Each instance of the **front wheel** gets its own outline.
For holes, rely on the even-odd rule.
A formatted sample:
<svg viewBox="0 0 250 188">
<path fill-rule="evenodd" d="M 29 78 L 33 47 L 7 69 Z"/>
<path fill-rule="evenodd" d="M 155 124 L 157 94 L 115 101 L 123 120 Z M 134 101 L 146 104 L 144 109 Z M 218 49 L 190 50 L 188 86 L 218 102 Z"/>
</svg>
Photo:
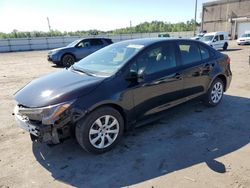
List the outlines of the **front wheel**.
<svg viewBox="0 0 250 188">
<path fill-rule="evenodd" d="M 65 54 L 62 58 L 62 63 L 64 67 L 69 67 L 75 63 L 75 59 L 73 55 L 67 54 Z"/>
<path fill-rule="evenodd" d="M 214 107 L 214 106 L 218 105 L 221 101 L 223 97 L 224 91 L 224 85 L 223 81 L 219 78 L 218 78 L 214 80 L 204 98 L 204 103 L 208 106 Z"/>
<path fill-rule="evenodd" d="M 124 122 L 123 118 L 119 112 L 113 108 L 109 107 L 102 107 L 90 113 L 87 117 L 83 119 L 78 122 L 75 130 L 75 134 L 78 142 L 82 148 L 91 153 L 98 154 L 103 153 L 113 148 L 119 141 L 123 133 L 124 127 Z"/>
</svg>

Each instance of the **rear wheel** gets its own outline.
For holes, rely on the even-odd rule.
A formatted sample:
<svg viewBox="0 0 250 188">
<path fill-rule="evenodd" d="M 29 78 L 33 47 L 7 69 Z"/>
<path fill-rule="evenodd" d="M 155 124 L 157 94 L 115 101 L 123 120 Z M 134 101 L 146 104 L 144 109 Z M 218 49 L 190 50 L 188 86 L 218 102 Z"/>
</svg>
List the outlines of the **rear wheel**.
<svg viewBox="0 0 250 188">
<path fill-rule="evenodd" d="M 225 43 L 223 47 L 223 50 L 227 50 L 228 46 L 228 43 Z"/>
<path fill-rule="evenodd" d="M 62 63 L 64 67 L 69 67 L 75 63 L 75 59 L 73 55 L 69 54 L 65 54 L 62 58 Z"/>
<path fill-rule="evenodd" d="M 222 80 L 220 78 L 216 78 L 212 84 L 211 84 L 210 88 L 204 98 L 204 103 L 208 106 L 214 107 L 215 106 L 219 104 L 223 97 L 224 88 L 224 84 Z"/>
<path fill-rule="evenodd" d="M 116 110 L 110 107 L 103 107 L 94 111 L 85 118 L 78 122 L 75 130 L 75 134 L 78 142 L 82 148 L 91 153 L 99 154 L 107 151 L 113 148 L 119 141 L 123 133 L 124 127 L 124 122 L 123 118 L 120 113 Z"/>
</svg>

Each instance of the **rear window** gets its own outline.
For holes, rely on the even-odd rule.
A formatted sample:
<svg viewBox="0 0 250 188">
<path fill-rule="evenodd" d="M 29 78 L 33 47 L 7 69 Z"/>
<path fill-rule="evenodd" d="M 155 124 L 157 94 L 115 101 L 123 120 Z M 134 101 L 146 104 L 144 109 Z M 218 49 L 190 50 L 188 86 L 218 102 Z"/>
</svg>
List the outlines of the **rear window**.
<svg viewBox="0 0 250 188">
<path fill-rule="evenodd" d="M 91 40 L 90 41 L 91 45 L 94 46 L 103 45 L 103 43 L 101 39 L 93 39 Z"/>
<path fill-rule="evenodd" d="M 105 39 L 105 40 L 108 44 L 112 44 L 113 43 L 111 39 Z"/>
<path fill-rule="evenodd" d="M 200 51 L 199 47 L 196 43 L 188 42 L 179 42 L 178 47 L 179 45 L 179 49 L 181 54 L 182 64 L 185 65 L 191 64 L 202 60 Z"/>
</svg>

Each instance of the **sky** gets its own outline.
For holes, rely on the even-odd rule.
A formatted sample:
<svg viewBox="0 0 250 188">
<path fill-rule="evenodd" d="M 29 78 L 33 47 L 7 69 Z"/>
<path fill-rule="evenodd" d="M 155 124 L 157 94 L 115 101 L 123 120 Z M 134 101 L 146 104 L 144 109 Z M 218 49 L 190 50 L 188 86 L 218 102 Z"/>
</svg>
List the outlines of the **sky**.
<svg viewBox="0 0 250 188">
<path fill-rule="evenodd" d="M 195 0 L 0 0 L 0 32 L 10 32 L 15 29 L 19 31 L 49 31 L 47 20 L 47 17 L 49 17 L 51 29 L 62 31 L 70 31 L 95 29 L 105 31 L 125 27 L 129 27 L 131 21 L 133 26 L 146 21 L 150 22 L 155 20 L 160 21 L 175 23 L 183 21 L 185 22 L 194 18 L 194 14 Z M 200 21 L 201 10 L 202 8 L 202 3 L 207 2 L 212 0 L 198 0 L 197 20 Z"/>
</svg>

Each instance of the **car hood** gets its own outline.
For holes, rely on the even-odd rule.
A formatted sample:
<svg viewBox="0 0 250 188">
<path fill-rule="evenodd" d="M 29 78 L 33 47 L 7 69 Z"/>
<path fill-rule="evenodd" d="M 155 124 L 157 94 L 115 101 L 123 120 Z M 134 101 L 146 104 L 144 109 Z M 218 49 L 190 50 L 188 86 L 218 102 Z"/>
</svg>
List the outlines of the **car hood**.
<svg viewBox="0 0 250 188">
<path fill-rule="evenodd" d="M 66 46 L 65 47 L 57 48 L 49 51 L 49 53 L 58 51 L 67 49 L 67 50 L 72 48 L 74 47 Z"/>
<path fill-rule="evenodd" d="M 15 99 L 18 103 L 27 107 L 42 107 L 56 104 L 64 102 L 75 99 L 80 96 L 88 94 L 90 92 L 100 84 L 105 78 L 101 77 L 89 76 L 85 74 L 81 73 L 74 72 L 68 69 L 66 69 L 53 73 L 34 80 L 29 83 L 24 87 L 18 91 L 17 91 L 15 95 Z"/>
<path fill-rule="evenodd" d="M 239 40 L 237 41 L 244 40 L 250 40 L 250 38 L 248 37 L 241 37 L 237 39 Z"/>
<path fill-rule="evenodd" d="M 213 42 L 209 41 L 201 41 L 204 42 L 204 43 L 209 45 Z"/>
</svg>

